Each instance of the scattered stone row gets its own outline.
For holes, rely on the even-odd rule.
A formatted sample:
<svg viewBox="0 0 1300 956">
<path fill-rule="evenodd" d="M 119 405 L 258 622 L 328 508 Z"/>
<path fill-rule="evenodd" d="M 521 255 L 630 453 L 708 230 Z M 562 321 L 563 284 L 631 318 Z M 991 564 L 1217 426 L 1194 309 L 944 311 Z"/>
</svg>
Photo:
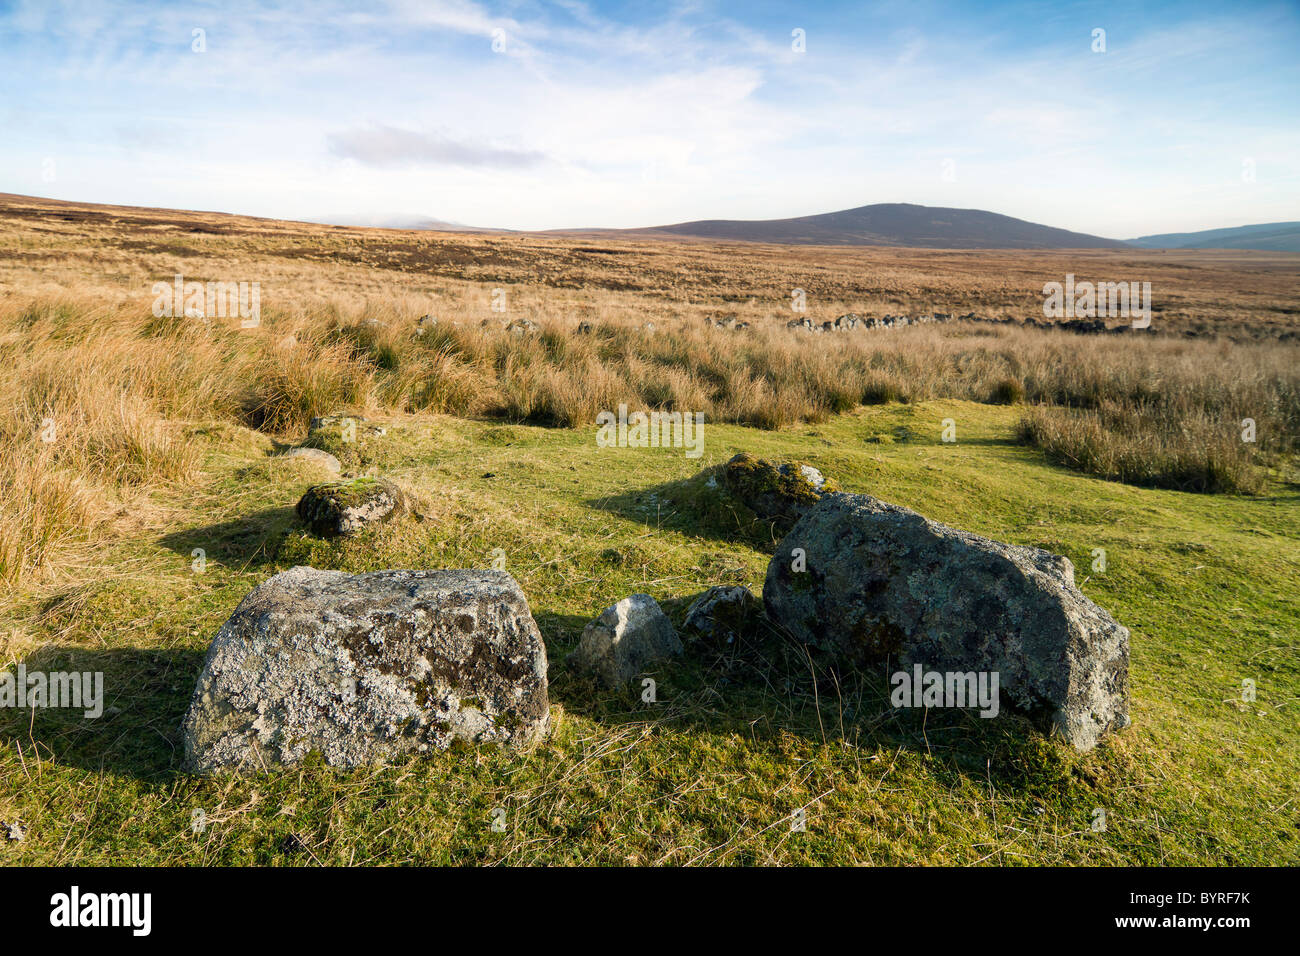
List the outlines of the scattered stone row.
<svg viewBox="0 0 1300 956">
<path fill-rule="evenodd" d="M 1017 324 L 1032 328 L 1067 331 L 1077 334 L 1094 335 L 1107 334 L 1152 333 L 1150 328 L 1134 328 L 1131 323 L 1111 326 L 1103 319 L 1072 319 L 1061 321 L 1040 320 L 1032 316 L 1020 322 L 1008 317 L 1001 319 L 982 319 L 983 322 L 1006 325 L 1013 325 Z"/>
<path fill-rule="evenodd" d="M 964 321 L 1006 326 L 1020 326 L 1039 329 L 1068 331 L 1078 334 L 1122 334 L 1152 330 L 1134 329 L 1131 323 L 1112 326 L 1102 319 L 1074 319 L 1059 321 L 1046 320 L 1031 316 L 1020 320 L 1010 316 L 996 317 L 978 316 L 973 311 L 958 315 L 950 313 L 934 312 L 915 316 L 887 314 L 882 316 L 863 316 L 856 313 L 847 313 L 832 320 L 817 322 L 806 316 L 787 321 L 786 328 L 816 333 L 834 333 L 861 330 L 876 330 Z M 749 330 L 753 324 L 734 315 L 706 316 L 703 321 L 708 328 L 739 331 Z M 521 318 L 499 323 L 503 330 L 519 335 L 537 332 L 541 327 L 532 319 Z M 416 322 L 416 336 L 422 336 L 438 325 L 438 318 L 425 314 Z M 581 335 L 594 334 L 594 325 L 588 321 L 581 321 L 575 331 Z M 656 331 L 656 324 L 648 322 L 641 327 L 648 332 Z M 480 324 L 485 329 L 493 321 L 485 318 Z"/>
<path fill-rule="evenodd" d="M 1093 748 L 1105 733 L 1128 725 L 1129 632 L 1077 589 L 1069 560 L 1038 549 L 1004 544 L 930 521 L 916 512 L 863 495 L 839 493 L 815 468 L 740 456 L 697 477 L 697 486 L 743 497 L 736 505 L 787 529 L 768 567 L 762 601 L 743 587 L 711 587 L 690 605 L 682 627 L 694 641 L 721 648 L 760 628 L 795 641 L 836 665 L 996 675 L 1007 705 L 1083 751 Z M 524 594 L 510 574 L 494 570 L 390 570 L 355 575 L 297 567 L 270 578 L 243 600 L 211 644 L 182 729 L 186 759 L 194 771 L 266 770 L 295 764 L 316 751 L 332 766 L 355 767 L 466 743 L 523 748 L 544 737 L 550 726 L 547 652 Z M 687 649 L 668 616 L 650 594 L 634 594 L 610 606 L 588 624 L 567 665 L 611 689 L 643 676 L 658 663 L 684 654 Z M 323 530 L 338 533 L 346 508 L 337 490 L 312 497 L 328 514 Z M 376 496 L 402 497 L 382 481 L 372 479 Z M 315 511 L 299 505 L 305 521 L 316 522 Z"/>
<path fill-rule="evenodd" d="M 969 313 L 955 319 L 951 314 L 935 312 L 928 315 L 911 316 L 901 315 L 887 315 L 879 317 L 866 317 L 853 313 L 844 314 L 831 321 L 826 321 L 819 324 L 806 316 L 786 323 L 787 328 L 804 330 L 816 333 L 830 333 L 851 331 L 860 329 L 867 330 L 896 328 L 917 325 L 974 319 L 974 313 Z"/>
<path fill-rule="evenodd" d="M 1103 319 L 1073 319 L 1061 321 L 1044 320 L 1031 316 L 1022 320 L 1007 316 L 1000 318 L 978 316 L 972 312 L 959 315 L 936 312 L 917 316 L 887 315 L 880 317 L 862 317 L 852 312 L 819 324 L 806 317 L 787 322 L 787 328 L 820 333 L 843 332 L 858 329 L 872 330 L 961 321 L 1008 326 L 1020 326 L 1048 330 L 1059 330 L 1082 334 L 1121 334 L 1144 331 L 1150 332 L 1150 329 L 1136 329 L 1130 324 L 1111 326 Z"/>
<path fill-rule="evenodd" d="M 706 326 L 719 329 L 736 330 L 746 330 L 750 328 L 750 322 L 741 320 L 736 315 L 727 315 L 725 316 L 706 316 L 704 320 Z"/>
</svg>

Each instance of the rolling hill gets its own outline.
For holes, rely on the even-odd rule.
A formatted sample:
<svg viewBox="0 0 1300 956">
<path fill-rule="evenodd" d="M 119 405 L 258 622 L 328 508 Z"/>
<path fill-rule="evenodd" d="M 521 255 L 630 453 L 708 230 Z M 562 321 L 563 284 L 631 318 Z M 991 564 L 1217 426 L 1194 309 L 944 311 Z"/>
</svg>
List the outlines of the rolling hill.
<svg viewBox="0 0 1300 956">
<path fill-rule="evenodd" d="M 1130 244 L 1145 248 L 1174 249 L 1245 249 L 1292 252 L 1300 252 L 1300 221 L 1250 225 L 1185 233 L 1152 235 L 1129 240 Z"/>
<path fill-rule="evenodd" d="M 934 207 L 905 203 L 881 203 L 830 213 L 775 220 L 706 220 L 630 230 L 583 230 L 587 234 L 628 237 L 726 240 L 786 244 L 902 246 L 929 248 L 968 249 L 1122 248 L 1122 242 L 1033 223 L 1000 214 L 980 210 Z"/>
</svg>

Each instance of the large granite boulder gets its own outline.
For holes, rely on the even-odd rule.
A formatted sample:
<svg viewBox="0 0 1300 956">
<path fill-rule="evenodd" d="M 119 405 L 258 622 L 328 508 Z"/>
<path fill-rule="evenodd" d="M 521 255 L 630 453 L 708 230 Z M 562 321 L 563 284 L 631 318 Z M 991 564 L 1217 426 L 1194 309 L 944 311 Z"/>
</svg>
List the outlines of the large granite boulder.
<svg viewBox="0 0 1300 956">
<path fill-rule="evenodd" d="M 316 751 L 332 766 L 355 767 L 413 753 L 441 750 L 458 741 L 521 747 L 543 736 L 549 725 L 546 652 L 524 594 L 508 573 L 490 570 L 382 571 L 355 575 L 297 567 L 272 577 L 246 597 L 216 635 L 207 656 L 182 730 L 189 767 L 202 773 L 225 768 L 260 769 L 293 764 Z"/>
<path fill-rule="evenodd" d="M 648 594 L 634 594 L 605 609 L 599 617 L 587 625 L 578 646 L 567 661 L 575 667 L 592 672 L 601 683 L 608 687 L 614 687 L 641 675 L 650 664 L 683 653 L 683 646 L 671 622 L 655 600 Z"/>
<path fill-rule="evenodd" d="M 938 524 L 913 511 L 863 495 L 828 494 L 800 520 L 779 545 L 767 571 L 763 599 L 770 618 L 795 636 L 852 664 L 872 665 L 890 661 L 890 669 L 997 674 L 1003 700 L 1051 726 L 1079 750 L 1091 749 L 1105 732 L 1128 725 L 1129 632 L 1076 588 L 1070 560 L 1033 548 L 1004 544 Z"/>
</svg>

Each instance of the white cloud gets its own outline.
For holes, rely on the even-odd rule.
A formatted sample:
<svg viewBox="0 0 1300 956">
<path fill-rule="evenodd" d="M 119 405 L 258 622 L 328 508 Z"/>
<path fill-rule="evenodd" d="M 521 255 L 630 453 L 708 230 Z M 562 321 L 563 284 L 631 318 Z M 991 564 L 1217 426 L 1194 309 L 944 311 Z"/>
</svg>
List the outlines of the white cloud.
<svg viewBox="0 0 1300 956">
<path fill-rule="evenodd" d="M 354 159 L 369 166 L 384 167 L 419 165 L 443 165 L 488 168 L 515 169 L 534 167 L 545 163 L 548 157 L 540 151 L 518 149 L 468 141 L 458 141 L 438 132 L 425 133 L 386 126 L 373 126 L 327 134 L 330 151 L 341 158 Z"/>
<path fill-rule="evenodd" d="M 143 3 L 100 4 L 21 2 L 0 17 L 0 53 L 11 136 L 0 142 L 1 189 L 95 200 L 185 206 L 298 217 L 334 212 L 373 217 L 398 212 L 472 223 L 530 228 L 646 225 L 694 218 L 791 216 L 887 200 L 971 206 L 1109 236 L 1215 226 L 1224 219 L 1300 218 L 1300 142 L 1295 105 L 1261 118 L 1247 80 L 1232 72 L 1285 30 L 1270 20 L 1170 24 L 1145 34 L 1111 30 L 1107 55 L 1090 55 L 1085 44 L 1007 54 L 1004 33 L 974 34 L 958 25 L 870 32 L 881 10 L 841 35 L 811 27 L 806 55 L 790 50 L 790 24 L 759 23 L 687 3 L 637 23 L 615 21 L 577 0 L 546 8 L 516 2 L 504 14 L 488 2 L 394 0 L 359 9 L 340 0 L 270 7 L 244 0 L 217 8 L 155 8 Z M 1258 159 L 1257 189 L 1239 189 L 1235 150 Z M 42 157 L 56 156 L 60 175 L 54 187 L 39 178 Z M 190 52 L 190 30 L 207 30 L 208 53 Z M 1200 84 L 1196 96 L 1183 96 L 1173 77 Z M 492 52 L 493 30 L 505 30 L 505 48 Z M 944 159 L 955 161 L 955 180 L 942 178 Z M 1218 86 L 1204 86 L 1222 60 Z"/>
</svg>

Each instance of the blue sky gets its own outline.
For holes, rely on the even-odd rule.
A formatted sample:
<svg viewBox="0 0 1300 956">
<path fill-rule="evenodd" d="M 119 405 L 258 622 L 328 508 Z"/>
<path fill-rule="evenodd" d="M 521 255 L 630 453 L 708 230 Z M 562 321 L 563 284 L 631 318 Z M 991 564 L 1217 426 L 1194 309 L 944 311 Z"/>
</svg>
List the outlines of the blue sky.
<svg viewBox="0 0 1300 956">
<path fill-rule="evenodd" d="M 1300 5 L 1293 3 L 689 3 L 477 2 L 470 0 L 375 0 L 369 3 L 0 2 L 0 191 L 82 200 L 339 221 L 421 217 L 522 229 L 649 225 L 701 218 L 775 218 L 894 201 L 988 209 L 1038 222 L 1117 238 L 1300 218 Z M 1105 52 L 1094 52 L 1096 29 L 1105 30 Z"/>
</svg>

